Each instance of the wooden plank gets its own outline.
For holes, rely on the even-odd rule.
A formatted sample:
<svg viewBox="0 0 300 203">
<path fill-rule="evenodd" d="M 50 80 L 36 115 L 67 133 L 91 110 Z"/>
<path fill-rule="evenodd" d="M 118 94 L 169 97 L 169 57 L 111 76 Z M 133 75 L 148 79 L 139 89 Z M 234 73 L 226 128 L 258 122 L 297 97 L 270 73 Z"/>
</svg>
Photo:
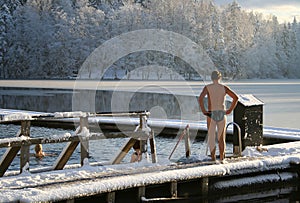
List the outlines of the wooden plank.
<svg viewBox="0 0 300 203">
<path fill-rule="evenodd" d="M 6 150 L 6 151 L 3 155 L 0 162 L 0 177 L 2 177 L 5 173 L 16 156 L 21 148 L 22 147 L 11 147 Z"/>
<path fill-rule="evenodd" d="M 121 150 L 119 154 L 117 156 L 113 161 L 112 164 L 119 164 L 124 158 L 133 146 L 135 144 L 136 140 L 137 139 L 130 138 L 130 139 L 124 146 Z"/>
<path fill-rule="evenodd" d="M 71 156 L 75 150 L 79 143 L 79 141 L 73 141 L 68 143 L 61 153 L 54 164 L 53 169 L 56 170 L 62 170 Z"/>
</svg>

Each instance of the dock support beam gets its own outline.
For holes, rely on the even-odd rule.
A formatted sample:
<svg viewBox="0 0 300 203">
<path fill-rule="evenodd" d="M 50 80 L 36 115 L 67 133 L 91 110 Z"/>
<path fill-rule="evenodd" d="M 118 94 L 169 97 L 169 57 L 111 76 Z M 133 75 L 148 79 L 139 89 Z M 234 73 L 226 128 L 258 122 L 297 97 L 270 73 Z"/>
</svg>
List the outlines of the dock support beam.
<svg viewBox="0 0 300 203">
<path fill-rule="evenodd" d="M 73 142 L 69 142 L 65 148 L 63 150 L 57 159 L 57 160 L 54 164 L 53 169 L 56 170 L 62 170 L 71 156 L 75 150 L 79 143 L 79 141 L 71 141 Z"/>
<path fill-rule="evenodd" d="M 178 182 L 174 181 L 172 182 L 171 183 L 171 197 L 173 198 L 177 197 L 177 183 Z"/>
<path fill-rule="evenodd" d="M 115 203 L 115 192 L 109 192 L 107 195 L 107 203 Z"/>
<path fill-rule="evenodd" d="M 142 186 L 138 188 L 138 191 L 137 202 L 141 202 L 141 198 L 144 197 L 145 197 L 146 191 L 146 187 L 144 186 Z"/>
<path fill-rule="evenodd" d="M 13 160 L 15 158 L 21 147 L 11 147 L 6 150 L 6 151 L 2 156 L 2 158 L 0 162 L 0 177 L 4 177 L 3 176 L 9 167 Z"/>
<path fill-rule="evenodd" d="M 112 164 L 119 164 L 127 154 L 133 146 L 135 144 L 136 140 L 137 139 L 130 138 L 130 139 L 121 150 L 121 151 L 113 161 Z"/>
</svg>

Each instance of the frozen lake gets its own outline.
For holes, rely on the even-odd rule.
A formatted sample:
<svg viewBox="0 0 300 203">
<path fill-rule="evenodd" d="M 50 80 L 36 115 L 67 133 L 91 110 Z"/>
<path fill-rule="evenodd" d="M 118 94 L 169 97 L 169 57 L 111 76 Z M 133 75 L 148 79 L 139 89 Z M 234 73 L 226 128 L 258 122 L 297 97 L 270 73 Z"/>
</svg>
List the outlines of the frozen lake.
<svg viewBox="0 0 300 203">
<path fill-rule="evenodd" d="M 245 81 L 230 83 L 227 84 L 239 94 L 252 94 L 254 95 L 265 103 L 264 108 L 264 125 L 268 126 L 272 126 L 290 128 L 294 128 L 299 129 L 300 125 L 298 121 L 300 120 L 300 80 L 261 80 L 259 81 Z"/>
<path fill-rule="evenodd" d="M 203 81 L 129 81 L 125 80 L 117 81 L 84 81 L 62 80 L 50 80 L 46 81 L 42 80 L 0 80 L 0 87 L 20 88 L 35 88 L 31 90 L 6 89 L 0 90 L 1 95 L 20 95 L 49 94 L 56 93 L 43 91 L 39 88 L 54 88 L 58 93 L 60 89 L 69 90 L 67 93 L 71 95 L 75 86 L 78 89 L 100 90 L 121 91 L 137 91 L 173 94 L 198 96 L 202 89 L 204 84 Z M 225 81 L 224 83 L 228 85 L 239 94 L 252 94 L 265 103 L 264 108 L 264 125 L 269 126 L 300 129 L 298 121 L 300 118 L 300 80 L 245 80 L 232 82 Z M 62 96 L 58 95 L 58 99 Z M 207 80 L 205 83 L 210 83 Z"/>
</svg>

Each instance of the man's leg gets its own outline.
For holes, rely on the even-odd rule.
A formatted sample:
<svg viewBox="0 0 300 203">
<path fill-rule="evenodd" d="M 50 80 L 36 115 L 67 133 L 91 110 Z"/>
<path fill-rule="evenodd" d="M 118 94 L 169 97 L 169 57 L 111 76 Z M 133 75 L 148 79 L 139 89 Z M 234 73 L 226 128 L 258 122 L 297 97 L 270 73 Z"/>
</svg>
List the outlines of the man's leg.
<svg viewBox="0 0 300 203">
<path fill-rule="evenodd" d="M 210 119 L 208 131 L 208 144 L 210 151 L 212 160 L 215 161 L 216 159 L 216 154 L 215 156 L 216 150 L 215 142 L 216 126 L 216 122 L 214 120 Z"/>
<path fill-rule="evenodd" d="M 220 159 L 221 161 L 225 158 L 225 154 L 226 138 L 226 134 L 225 129 L 226 131 L 225 127 L 227 120 L 226 116 L 225 115 L 223 120 L 218 122 L 217 124 L 218 134 L 218 139 L 220 155 Z"/>
</svg>

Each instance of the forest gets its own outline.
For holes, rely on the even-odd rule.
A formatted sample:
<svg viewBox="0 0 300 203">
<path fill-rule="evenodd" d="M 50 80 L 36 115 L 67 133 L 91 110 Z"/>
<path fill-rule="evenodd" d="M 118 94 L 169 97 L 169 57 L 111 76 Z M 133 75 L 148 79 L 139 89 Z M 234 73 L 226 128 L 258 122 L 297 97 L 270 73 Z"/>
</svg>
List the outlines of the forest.
<svg viewBox="0 0 300 203">
<path fill-rule="evenodd" d="M 235 0 L 223 7 L 215 5 L 214 0 L 14 0 L 1 0 L 0 7 L 0 79 L 73 79 L 86 59 L 95 49 L 108 40 L 127 32 L 144 29 L 160 29 L 175 32 L 188 38 L 202 47 L 208 55 L 216 68 L 220 70 L 226 78 L 233 79 L 274 78 L 300 78 L 300 25 L 295 17 L 291 22 L 279 23 L 276 16 L 266 16 L 261 13 L 245 11 Z M 139 67 L 153 67 L 157 65 L 170 68 L 180 74 L 185 75 L 193 71 L 190 66 L 176 56 L 151 50 L 140 52 L 131 53 L 115 62 L 109 69 L 103 79 L 118 79 L 126 77 L 127 73 Z M 158 79 L 166 78 L 158 75 Z M 196 79 L 192 76 L 187 79 Z M 144 79 L 150 79 L 147 75 Z"/>
</svg>

